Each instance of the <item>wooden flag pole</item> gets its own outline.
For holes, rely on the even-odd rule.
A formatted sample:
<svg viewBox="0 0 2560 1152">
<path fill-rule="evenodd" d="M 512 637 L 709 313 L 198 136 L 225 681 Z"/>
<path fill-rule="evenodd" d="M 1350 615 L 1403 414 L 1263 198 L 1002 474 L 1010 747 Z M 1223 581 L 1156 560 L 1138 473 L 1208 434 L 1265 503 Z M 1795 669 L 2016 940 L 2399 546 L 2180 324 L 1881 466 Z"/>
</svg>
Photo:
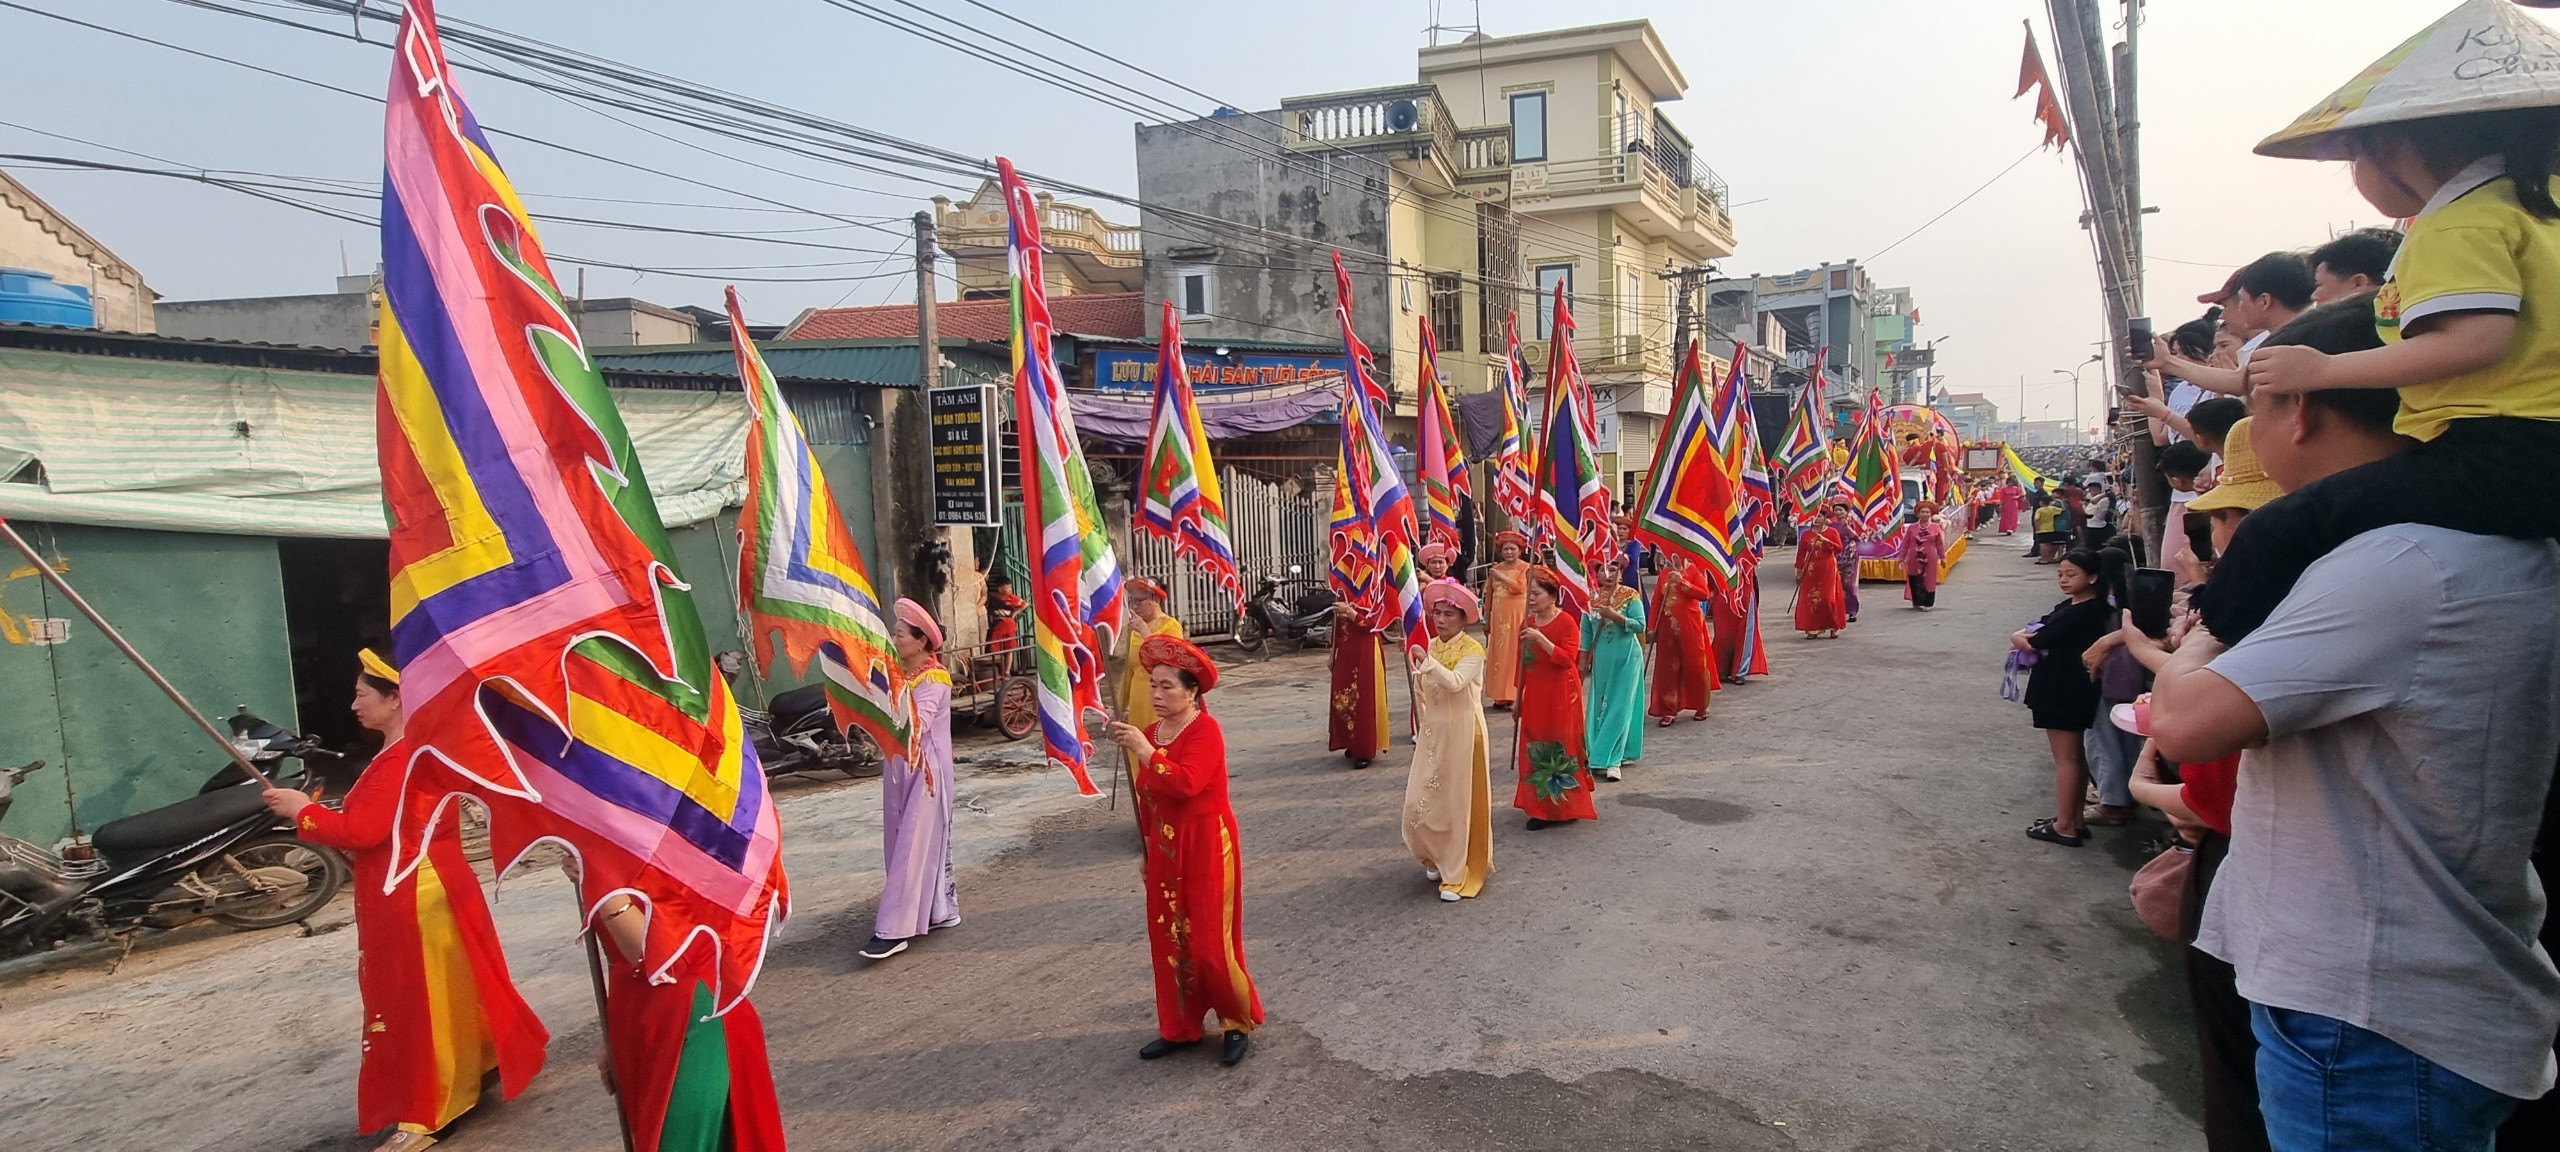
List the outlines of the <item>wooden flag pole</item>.
<svg viewBox="0 0 2560 1152">
<path fill-rule="evenodd" d="M 627 1152 L 636 1152 L 628 1114 L 624 1109 L 620 1097 L 623 1086 L 613 1081 L 610 1075 L 612 1047 L 611 1028 L 607 1011 L 599 928 L 590 927 L 583 935 L 594 998 L 599 1015 L 600 1042 L 604 1050 L 608 1092 L 615 1097 L 614 1107 L 623 1149 Z"/>
<path fill-rule="evenodd" d="M 266 789 L 277 785 L 231 742 L 231 738 L 188 701 L 138 650 L 93 607 L 4 519 L 0 517 L 0 535 L 34 566 L 40 575 L 170 699 L 252 779 Z"/>
</svg>

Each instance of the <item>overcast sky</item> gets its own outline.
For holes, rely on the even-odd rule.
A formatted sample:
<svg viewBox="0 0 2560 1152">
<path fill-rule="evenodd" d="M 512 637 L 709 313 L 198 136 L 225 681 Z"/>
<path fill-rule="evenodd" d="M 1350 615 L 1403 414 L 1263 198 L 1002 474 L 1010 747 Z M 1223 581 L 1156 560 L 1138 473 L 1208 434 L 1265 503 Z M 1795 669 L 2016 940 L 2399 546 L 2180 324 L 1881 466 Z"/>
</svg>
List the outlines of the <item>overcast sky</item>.
<svg viewBox="0 0 2560 1152">
<path fill-rule="evenodd" d="M 1568 5 L 1488 0 L 1480 18 L 1491 35 L 1650 17 L 1693 86 L 1668 112 L 1733 188 L 1740 248 L 1725 273 L 1777 272 L 1878 253 L 2016 160 L 2038 139 L 2027 101 L 2011 100 L 2025 18 L 2051 53 L 2043 3 L 2032 0 L 1582 0 Z M 2143 162 L 2148 218 L 2148 308 L 2164 329 L 2199 312 L 2192 298 L 2262 251 L 2316 244 L 2342 228 L 2380 222 L 2336 165 L 2254 158 L 2247 150 L 2452 5 L 2447 0 L 2151 0 L 2142 33 Z M 995 69 L 816 0 L 445 0 L 442 12 L 973 155 L 1008 154 L 1026 169 L 1134 195 L 1132 115 Z M 536 211 L 784 236 L 862 250 L 847 252 L 550 224 L 543 233 L 553 252 L 628 263 L 831 281 L 741 285 L 752 319 L 779 322 L 806 306 L 911 299 L 893 250 L 932 184 L 828 168 L 727 141 L 686 140 L 800 175 L 777 174 L 653 137 L 523 86 L 466 74 L 463 89 L 484 122 L 786 202 L 881 220 L 870 230 L 791 213 L 572 201 L 559 196 L 738 204 L 720 193 L 504 140 L 500 157 Z M 190 166 L 377 181 L 380 106 L 0 6 L 0 122 L 0 152 L 63 154 L 144 164 L 116 147 Z M 1871 265 L 1877 284 L 1911 286 L 1950 388 L 1988 393 L 2009 417 L 2071 417 L 2069 368 L 2086 360 L 2104 333 L 2071 164 L 2047 150 Z M 1411 82 L 1430 11 L 1424 0 L 1301 0 L 1285 5 L 988 1 L 1241 107 L 1268 109 L 1287 96 Z M 372 231 L 205 186 L 132 175 L 12 169 L 131 263 L 168 299 L 325 292 L 342 265 L 368 271 L 376 256 Z M 382 47 L 330 39 L 156 0 L 10 0 L 365 92 L 382 90 L 389 66 Z M 586 292 L 717 306 L 719 281 L 592 270 Z M 2098 418 L 2099 372 L 2083 374 L 2083 421 Z M 962 0 L 916 1 L 1004 29 Z M 1476 6 L 1451 2 L 1442 22 L 1472 23 Z M 1146 82 L 1194 109 L 1207 103 Z"/>
</svg>

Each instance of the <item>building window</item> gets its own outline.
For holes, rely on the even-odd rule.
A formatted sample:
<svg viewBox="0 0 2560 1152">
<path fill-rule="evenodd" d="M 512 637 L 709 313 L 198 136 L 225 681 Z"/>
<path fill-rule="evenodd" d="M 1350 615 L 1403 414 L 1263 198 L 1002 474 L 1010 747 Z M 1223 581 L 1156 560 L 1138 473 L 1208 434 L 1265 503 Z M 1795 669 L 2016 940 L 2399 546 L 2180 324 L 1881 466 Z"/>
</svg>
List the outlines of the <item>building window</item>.
<svg viewBox="0 0 2560 1152">
<path fill-rule="evenodd" d="M 1177 304 L 1184 319 L 1204 318 L 1211 315 L 1211 271 L 1206 268 L 1181 268 L 1177 273 Z"/>
<path fill-rule="evenodd" d="M 1542 91 L 1513 93 L 1509 98 L 1512 141 L 1512 159 L 1514 163 L 1541 162 L 1547 160 L 1547 138 L 1546 93 Z"/>
<path fill-rule="evenodd" d="M 1632 357 L 1641 355 L 1639 319 L 1641 296 L 1641 278 L 1637 272 L 1627 272 L 1624 276 L 1624 292 L 1620 301 L 1619 338 L 1621 356 Z"/>
<path fill-rule="evenodd" d="M 1536 339 L 1544 340 L 1552 338 L 1554 299 L 1557 287 L 1561 285 L 1568 305 L 1572 302 L 1573 294 L 1572 277 L 1573 265 L 1567 263 L 1540 265 L 1536 270 L 1537 296 L 1533 307 L 1536 318 Z"/>
<path fill-rule="evenodd" d="M 1463 331 L 1462 296 L 1462 277 L 1453 273 L 1433 273 L 1428 275 L 1429 315 L 1434 332 L 1435 351 L 1454 352 L 1459 349 Z"/>
</svg>

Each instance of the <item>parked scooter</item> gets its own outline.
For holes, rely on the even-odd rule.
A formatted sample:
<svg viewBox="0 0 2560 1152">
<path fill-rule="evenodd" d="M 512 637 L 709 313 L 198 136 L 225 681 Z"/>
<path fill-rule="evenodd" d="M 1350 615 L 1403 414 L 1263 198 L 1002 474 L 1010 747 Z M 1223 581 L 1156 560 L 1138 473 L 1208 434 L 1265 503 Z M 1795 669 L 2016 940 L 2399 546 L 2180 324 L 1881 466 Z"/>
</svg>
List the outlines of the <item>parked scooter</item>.
<svg viewBox="0 0 2560 1152">
<path fill-rule="evenodd" d="M 847 732 L 837 728 L 822 685 L 811 685 L 774 694 L 764 710 L 739 703 L 742 721 L 755 748 L 765 777 L 832 770 L 858 777 L 879 775 L 883 769 L 881 752 L 867 735 L 858 730 Z M 720 653 L 717 664 L 734 687 L 745 666 L 743 654 L 733 650 Z"/>
<path fill-rule="evenodd" d="M 234 765 L 226 765 L 197 797 L 108 822 L 62 856 L 15 837 L 0 835 L 0 957 L 45 950 L 74 937 L 146 928 L 167 929 L 207 917 L 240 930 L 270 928 L 303 920 L 329 902 L 348 875 L 348 863 L 333 850 L 298 840 L 287 822 L 264 809 L 261 789 Z M 305 770 L 283 782 L 307 788 L 317 775 L 312 764 L 344 757 L 242 711 L 230 720 L 234 745 L 262 767 L 298 758 Z M 0 816 L 6 816 L 15 786 L 47 765 L 42 760 L 0 771 Z"/>
<path fill-rule="evenodd" d="M 1332 610 L 1338 598 L 1323 582 L 1302 577 L 1302 566 L 1290 565 L 1288 578 L 1270 572 L 1262 576 L 1237 622 L 1234 638 L 1239 647 L 1267 657 L 1271 638 L 1296 642 L 1300 648 L 1331 646 Z M 1277 598 L 1283 585 L 1312 585 L 1284 606 Z"/>
</svg>

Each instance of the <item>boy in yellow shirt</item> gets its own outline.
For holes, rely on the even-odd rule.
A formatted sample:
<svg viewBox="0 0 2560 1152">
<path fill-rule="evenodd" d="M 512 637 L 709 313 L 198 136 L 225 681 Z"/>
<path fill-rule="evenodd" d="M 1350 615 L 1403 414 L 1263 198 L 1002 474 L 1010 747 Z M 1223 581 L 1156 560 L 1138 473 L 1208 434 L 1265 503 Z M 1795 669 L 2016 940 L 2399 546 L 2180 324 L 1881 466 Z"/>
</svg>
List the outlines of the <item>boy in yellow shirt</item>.
<svg viewBox="0 0 2560 1152">
<path fill-rule="evenodd" d="M 2560 535 L 2560 353 L 2560 204 L 2553 197 L 2555 166 L 2560 164 L 2560 111 L 2544 86 L 2504 81 L 2560 69 L 2560 38 L 2531 21 L 2513 37 L 2464 36 L 2449 16 L 2256 150 L 2264 155 L 2349 161 L 2358 190 L 2383 214 L 2412 221 L 2374 306 L 2381 347 L 2335 355 L 2277 340 L 2249 359 L 2245 376 L 2252 393 L 2290 394 L 2337 389 L 2398 389 L 2401 403 L 2394 428 L 2413 443 L 2393 457 L 2331 476 L 2272 503 L 2246 521 L 2199 599 L 2205 625 L 2223 643 L 2235 643 L 2265 620 L 2308 566 L 2355 535 L 2395 523 L 2420 523 L 2471 533 L 2534 539 Z M 2499 56 L 2502 72 L 2437 58 L 2467 53 Z"/>
</svg>

